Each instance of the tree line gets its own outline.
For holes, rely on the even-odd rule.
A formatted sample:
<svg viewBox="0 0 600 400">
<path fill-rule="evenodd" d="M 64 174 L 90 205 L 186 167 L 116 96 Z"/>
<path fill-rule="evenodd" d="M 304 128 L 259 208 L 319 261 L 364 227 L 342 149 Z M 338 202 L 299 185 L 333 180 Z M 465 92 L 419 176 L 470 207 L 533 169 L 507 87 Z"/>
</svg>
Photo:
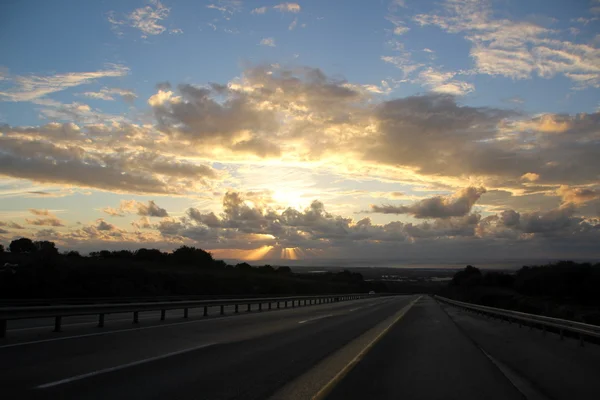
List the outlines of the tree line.
<svg viewBox="0 0 600 400">
<path fill-rule="evenodd" d="M 0 298 L 106 297 L 117 296 L 194 295 L 313 294 L 362 292 L 372 290 L 383 292 L 387 289 L 379 283 L 365 281 L 360 273 L 347 271 L 319 274 L 294 274 L 289 266 L 253 266 L 245 262 L 231 265 L 222 260 L 215 260 L 210 252 L 192 246 L 182 246 L 170 252 L 144 248 L 136 250 L 102 250 L 83 255 L 76 251 L 60 252 L 55 243 L 47 241 L 33 241 L 27 238 L 20 238 L 12 241 L 8 247 L 9 252 L 0 251 Z"/>
<path fill-rule="evenodd" d="M 525 266 L 513 272 L 493 271 L 483 271 L 470 265 L 456 273 L 447 287 L 439 293 L 461 300 L 469 301 L 491 306 L 570 319 L 579 318 L 591 323 L 600 324 L 600 263 L 561 261 L 553 264 Z"/>
</svg>

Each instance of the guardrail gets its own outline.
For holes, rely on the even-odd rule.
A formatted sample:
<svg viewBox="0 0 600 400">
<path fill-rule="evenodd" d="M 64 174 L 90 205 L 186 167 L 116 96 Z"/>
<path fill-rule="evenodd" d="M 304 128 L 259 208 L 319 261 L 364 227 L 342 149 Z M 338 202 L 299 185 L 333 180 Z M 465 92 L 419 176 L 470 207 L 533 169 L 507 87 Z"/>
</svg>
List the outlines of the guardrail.
<svg viewBox="0 0 600 400">
<path fill-rule="evenodd" d="M 382 295 L 359 293 L 361 294 L 346 294 L 282 297 L 199 300 L 194 300 L 159 302 L 149 302 L 106 304 L 65 305 L 6 307 L 0 308 L 0 337 L 5 337 L 9 320 L 44 318 L 54 318 L 54 332 L 61 332 L 62 322 L 63 317 L 71 316 L 98 315 L 98 327 L 105 327 L 105 315 L 133 312 L 133 323 L 139 323 L 139 313 L 145 311 L 161 311 L 160 320 L 165 320 L 167 310 L 183 309 L 183 318 L 188 318 L 189 309 L 203 308 L 203 315 L 208 317 L 208 310 L 212 307 L 219 307 L 219 315 L 225 315 L 225 306 L 235 306 L 235 313 L 239 313 L 239 306 L 246 306 L 247 313 L 252 311 L 252 305 L 256 305 L 259 311 L 263 311 L 263 305 L 267 305 L 269 311 L 275 304 L 277 309 L 283 308 L 321 304 L 373 297 Z"/>
<path fill-rule="evenodd" d="M 92 297 L 56 298 L 10 299 L 0 299 L 0 308 L 5 307 L 37 306 L 56 305 L 75 305 L 98 304 L 132 303 L 145 302 L 165 302 L 180 301 L 203 300 L 230 299 L 232 295 L 222 294 L 218 295 L 175 295 L 153 296 L 119 297 Z M 256 295 L 243 295 L 236 298 L 259 298 L 264 296 L 264 294 Z"/>
<path fill-rule="evenodd" d="M 435 295 L 434 298 L 442 302 L 470 311 L 497 318 L 530 326 L 531 328 L 538 327 L 545 333 L 547 331 L 554 331 L 560 334 L 560 338 L 562 341 L 566 332 L 572 333 L 579 337 L 579 344 L 583 346 L 584 337 L 600 338 L 600 326 L 556 318 L 538 315 L 503 309 L 469 303 L 450 299 Z"/>
</svg>

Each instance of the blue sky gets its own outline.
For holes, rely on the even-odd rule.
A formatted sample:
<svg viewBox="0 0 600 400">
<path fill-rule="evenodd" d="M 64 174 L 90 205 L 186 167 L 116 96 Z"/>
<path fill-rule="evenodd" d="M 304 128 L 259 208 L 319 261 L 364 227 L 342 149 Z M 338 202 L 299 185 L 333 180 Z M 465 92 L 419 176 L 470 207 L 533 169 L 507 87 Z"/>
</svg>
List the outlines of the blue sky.
<svg viewBox="0 0 600 400">
<path fill-rule="evenodd" d="M 353 254 L 348 249 L 377 249 L 386 259 L 409 253 L 419 257 L 443 257 L 457 249 L 495 248 L 511 245 L 525 256 L 598 256 L 596 247 L 587 247 L 598 233 L 599 181 L 597 158 L 600 93 L 600 1 L 439 0 L 258 2 L 260 1 L 17 1 L 1 4 L 0 125 L 0 241 L 24 235 L 55 240 L 63 250 L 153 246 L 167 250 L 185 243 L 210 249 L 218 256 L 244 258 L 291 256 L 314 260 Z"/>
</svg>

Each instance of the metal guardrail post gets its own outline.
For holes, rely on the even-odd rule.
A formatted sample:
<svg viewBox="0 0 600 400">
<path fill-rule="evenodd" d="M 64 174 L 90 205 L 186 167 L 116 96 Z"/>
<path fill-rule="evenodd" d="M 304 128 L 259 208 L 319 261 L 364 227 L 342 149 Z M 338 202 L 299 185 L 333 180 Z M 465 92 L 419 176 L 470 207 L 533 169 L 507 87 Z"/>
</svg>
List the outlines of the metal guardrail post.
<svg viewBox="0 0 600 400">
<path fill-rule="evenodd" d="M 277 301 L 277 309 L 280 309 L 280 303 L 281 302 Z"/>
<path fill-rule="evenodd" d="M 291 305 L 293 309 L 295 306 L 295 300 L 291 300 Z"/>
<path fill-rule="evenodd" d="M 221 305 L 220 308 L 220 315 L 224 315 L 225 314 L 224 309 L 224 305 Z"/>
<path fill-rule="evenodd" d="M 164 310 L 161 310 L 161 315 L 160 320 L 163 321 L 165 320 L 166 314 L 166 310 L 162 309 Z"/>
<path fill-rule="evenodd" d="M 239 313 L 239 305 L 237 304 L 235 304 L 235 311 L 234 311 L 235 313 Z"/>
<path fill-rule="evenodd" d="M 268 302 L 268 309 L 271 310 L 272 308 L 272 303 L 270 302 Z"/>
<path fill-rule="evenodd" d="M 203 316 L 206 316 L 204 317 L 208 316 L 208 307 L 206 306 L 204 306 L 203 312 Z"/>
<path fill-rule="evenodd" d="M 262 311 L 262 303 L 259 302 L 258 305 L 258 311 Z"/>
<path fill-rule="evenodd" d="M 247 306 L 247 312 L 251 312 L 251 303 L 248 303 Z"/>
<path fill-rule="evenodd" d="M 139 313 L 138 311 L 134 311 L 133 316 L 133 323 L 135 324 L 139 323 Z"/>
<path fill-rule="evenodd" d="M 188 308 L 184 308 L 184 314 L 183 318 L 188 318 L 188 313 L 189 309 Z"/>
<path fill-rule="evenodd" d="M 287 308 L 288 307 L 288 303 L 287 299 L 284 303 L 284 307 Z"/>
<path fill-rule="evenodd" d="M 105 319 L 105 314 L 102 313 L 100 314 L 99 315 L 98 327 L 104 327 Z"/>
</svg>

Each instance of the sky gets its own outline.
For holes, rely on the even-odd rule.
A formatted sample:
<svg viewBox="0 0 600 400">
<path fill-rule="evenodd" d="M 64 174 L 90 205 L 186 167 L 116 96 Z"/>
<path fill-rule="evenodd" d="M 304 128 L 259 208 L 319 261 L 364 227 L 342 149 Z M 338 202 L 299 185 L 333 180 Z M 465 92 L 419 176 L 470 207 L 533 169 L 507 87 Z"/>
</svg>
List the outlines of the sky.
<svg viewBox="0 0 600 400">
<path fill-rule="evenodd" d="M 329 261 L 403 264 L 467 262 L 494 263 L 509 260 L 599 259 L 600 247 L 600 0 L 405 0 L 265 2 L 233 0 L 11 1 L 0 4 L 0 189 L 0 244 L 21 237 L 54 241 L 61 251 L 154 248 L 169 251 L 182 245 L 201 247 L 219 258 L 264 262 L 322 264 Z"/>
</svg>

